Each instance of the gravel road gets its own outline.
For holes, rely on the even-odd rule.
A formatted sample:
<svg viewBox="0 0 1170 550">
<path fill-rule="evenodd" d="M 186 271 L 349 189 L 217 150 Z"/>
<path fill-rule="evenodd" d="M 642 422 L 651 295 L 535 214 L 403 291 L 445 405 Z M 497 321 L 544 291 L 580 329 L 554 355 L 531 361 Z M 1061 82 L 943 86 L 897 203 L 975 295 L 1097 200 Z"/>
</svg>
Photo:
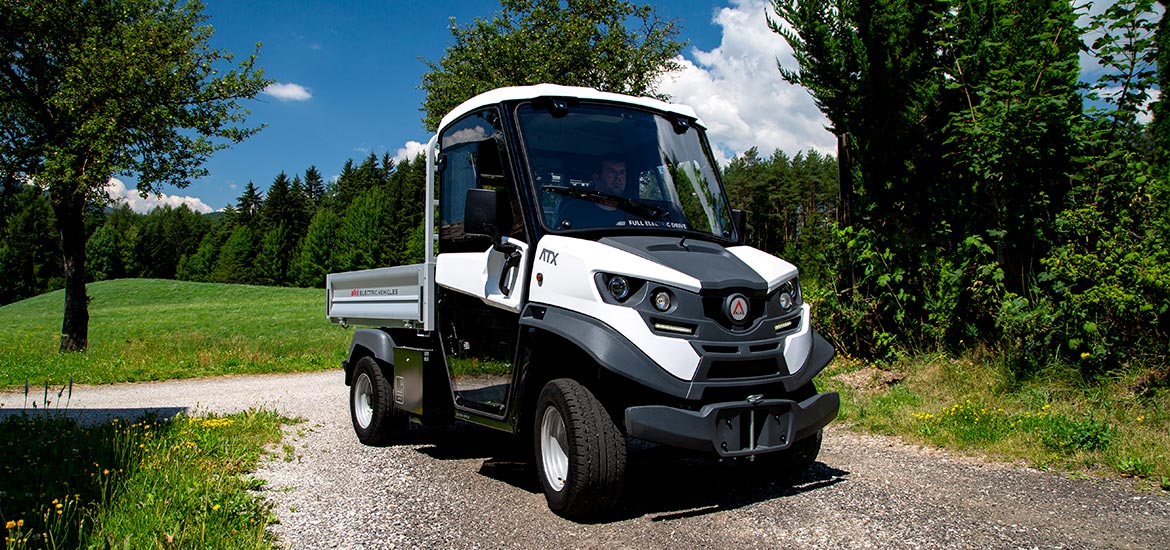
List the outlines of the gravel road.
<svg viewBox="0 0 1170 550">
<path fill-rule="evenodd" d="M 442 430 L 416 430 L 400 445 L 378 448 L 360 446 L 351 429 L 341 372 L 237 377 L 75 388 L 68 411 L 92 420 L 139 413 L 144 410 L 228 413 L 262 405 L 306 420 L 288 428 L 285 443 L 295 445 L 295 458 L 287 461 L 281 452 L 266 461 L 257 474 L 270 482 L 265 493 L 280 520 L 273 532 L 290 548 L 796 548 L 1027 548 L 1170 547 L 1170 495 L 1139 492 L 1125 480 L 1079 479 L 902 444 L 897 439 L 856 434 L 834 426 L 827 430 L 819 462 L 799 484 L 772 482 L 713 460 L 644 444 L 631 449 L 628 503 L 619 519 L 602 524 L 576 524 L 549 513 L 531 471 L 514 455 L 509 438 L 468 425 Z M 23 393 L 0 393 L 0 415 L 23 408 Z"/>
</svg>

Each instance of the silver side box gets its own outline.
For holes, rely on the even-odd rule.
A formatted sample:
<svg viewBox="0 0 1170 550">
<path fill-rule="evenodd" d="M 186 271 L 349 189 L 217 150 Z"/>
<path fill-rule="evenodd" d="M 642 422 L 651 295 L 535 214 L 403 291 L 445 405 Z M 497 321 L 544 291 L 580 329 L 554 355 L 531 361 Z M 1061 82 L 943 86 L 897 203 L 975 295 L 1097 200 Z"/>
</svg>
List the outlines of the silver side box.
<svg viewBox="0 0 1170 550">
<path fill-rule="evenodd" d="M 424 367 L 429 358 L 430 350 L 403 347 L 399 347 L 394 349 L 394 366 L 393 395 L 395 408 L 419 415 L 423 415 L 423 389 Z"/>
<path fill-rule="evenodd" d="M 433 317 L 428 309 L 432 301 L 434 264 L 425 263 L 330 274 L 326 277 L 327 302 L 327 316 L 331 321 L 343 324 L 388 327 L 404 327 L 428 329 Z"/>
</svg>

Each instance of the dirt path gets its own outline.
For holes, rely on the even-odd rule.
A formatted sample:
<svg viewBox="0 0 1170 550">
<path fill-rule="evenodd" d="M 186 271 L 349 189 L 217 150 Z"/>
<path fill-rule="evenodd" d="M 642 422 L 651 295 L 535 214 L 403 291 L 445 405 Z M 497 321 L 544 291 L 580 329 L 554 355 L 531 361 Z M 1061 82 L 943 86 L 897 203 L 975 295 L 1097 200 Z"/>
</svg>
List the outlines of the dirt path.
<svg viewBox="0 0 1170 550">
<path fill-rule="evenodd" d="M 1126 481 L 1083 479 L 972 459 L 901 444 L 896 439 L 861 435 L 838 429 L 828 429 L 819 462 L 799 484 L 774 483 L 718 462 L 645 445 L 632 448 L 628 503 L 619 520 L 591 525 L 571 523 L 549 513 L 528 467 L 515 458 L 510 439 L 465 424 L 449 430 L 420 430 L 399 445 L 380 448 L 362 447 L 353 435 L 340 371 L 310 374 L 227 378 L 76 388 L 68 409 L 87 418 L 132 414 L 144 409 L 228 412 L 263 405 L 307 420 L 290 428 L 285 442 L 296 446 L 296 458 L 273 457 L 258 474 L 270 482 L 267 493 L 281 522 L 274 530 L 290 548 L 709 548 L 713 547 L 840 548 L 1083 548 L 1106 547 L 1163 548 L 1170 544 L 1170 495 L 1139 493 Z M 0 393 L 0 414 L 22 407 L 23 394 Z"/>
</svg>

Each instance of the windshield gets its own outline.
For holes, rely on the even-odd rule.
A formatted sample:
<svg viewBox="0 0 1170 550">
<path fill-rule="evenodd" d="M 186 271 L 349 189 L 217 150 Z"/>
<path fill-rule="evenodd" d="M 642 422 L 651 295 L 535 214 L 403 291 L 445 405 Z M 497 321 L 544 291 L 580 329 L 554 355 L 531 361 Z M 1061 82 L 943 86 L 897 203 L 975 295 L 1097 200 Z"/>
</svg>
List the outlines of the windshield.
<svg viewBox="0 0 1170 550">
<path fill-rule="evenodd" d="M 723 239 L 735 239 L 731 214 L 699 131 L 685 119 L 617 106 L 593 104 L 553 105 L 539 100 L 518 107 L 519 126 L 544 225 L 553 232 L 620 228 L 625 232 L 697 232 Z"/>
</svg>

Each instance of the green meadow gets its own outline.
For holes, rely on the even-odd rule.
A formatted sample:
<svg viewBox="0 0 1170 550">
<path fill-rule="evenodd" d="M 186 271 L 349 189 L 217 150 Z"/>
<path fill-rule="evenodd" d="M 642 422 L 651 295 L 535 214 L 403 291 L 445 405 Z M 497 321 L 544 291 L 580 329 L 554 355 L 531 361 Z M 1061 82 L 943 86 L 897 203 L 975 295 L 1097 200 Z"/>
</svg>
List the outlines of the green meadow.
<svg viewBox="0 0 1170 550">
<path fill-rule="evenodd" d="M 68 384 L 98 384 L 242 374 L 313 371 L 340 367 L 352 333 L 325 320 L 324 290 L 202 283 L 148 279 L 122 279 L 88 284 L 90 304 L 89 347 L 85 353 L 59 353 L 58 348 L 64 303 L 64 291 L 55 291 L 0 308 L 0 387 L 57 386 Z"/>
</svg>

